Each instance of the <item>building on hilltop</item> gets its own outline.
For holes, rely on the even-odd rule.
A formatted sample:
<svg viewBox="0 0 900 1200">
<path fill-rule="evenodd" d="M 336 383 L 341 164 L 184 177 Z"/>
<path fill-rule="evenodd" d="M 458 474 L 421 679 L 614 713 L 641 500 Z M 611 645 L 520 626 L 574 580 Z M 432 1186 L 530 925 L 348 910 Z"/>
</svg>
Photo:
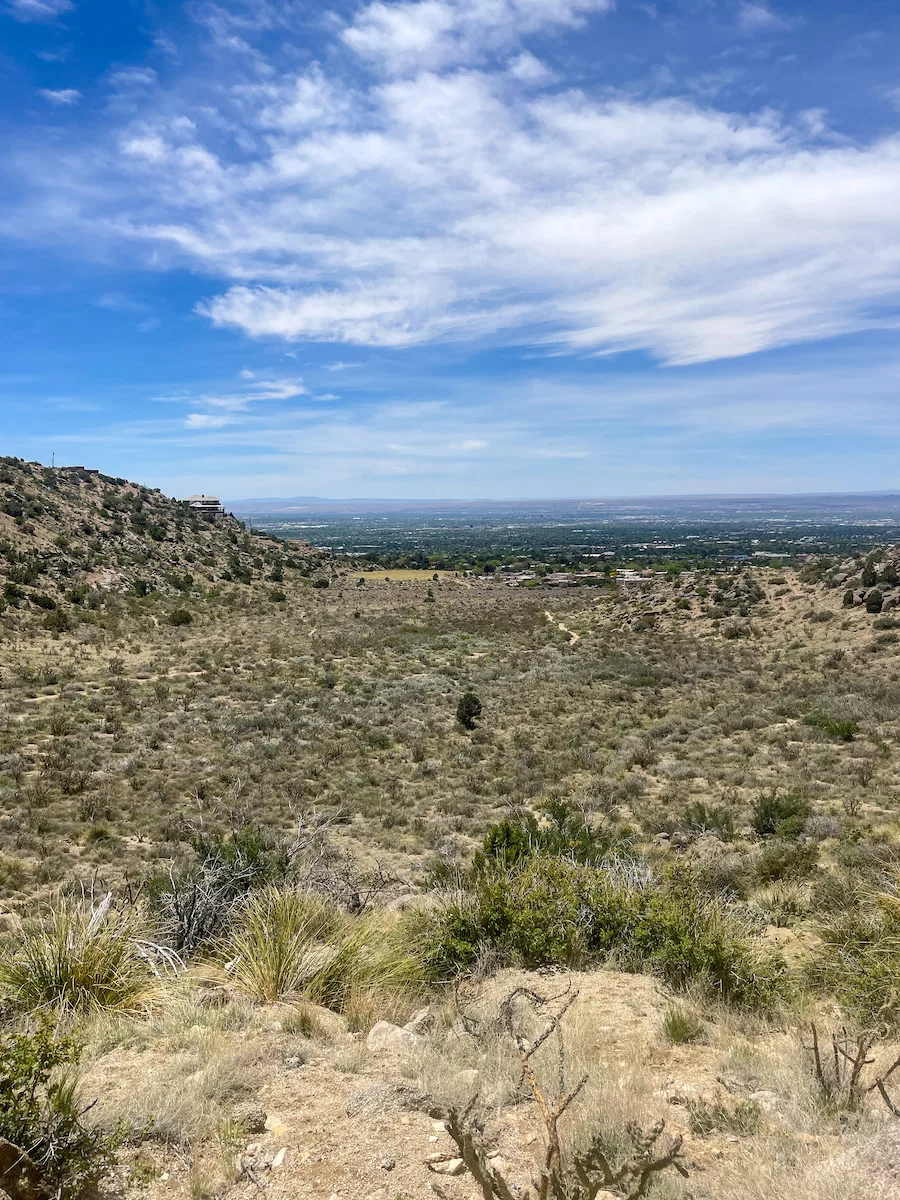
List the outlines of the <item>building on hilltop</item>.
<svg viewBox="0 0 900 1200">
<path fill-rule="evenodd" d="M 214 517 L 224 515 L 224 509 L 219 499 L 216 497 L 200 494 L 188 497 L 185 502 L 193 511 L 209 516 Z"/>
</svg>

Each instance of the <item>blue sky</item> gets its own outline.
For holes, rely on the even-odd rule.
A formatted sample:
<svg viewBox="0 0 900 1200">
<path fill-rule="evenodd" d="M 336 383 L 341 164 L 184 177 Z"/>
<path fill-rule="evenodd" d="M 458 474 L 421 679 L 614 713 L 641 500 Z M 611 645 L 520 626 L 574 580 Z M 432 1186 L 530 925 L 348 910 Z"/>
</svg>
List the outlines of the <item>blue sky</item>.
<svg viewBox="0 0 900 1200">
<path fill-rule="evenodd" d="M 298 0 L 0 0 L 0 96 L 2 100 L 0 445 L 5 454 L 95 466 L 181 494 L 201 489 L 227 496 L 533 497 L 713 492 L 859 490 L 897 488 L 900 434 L 900 7 L 892 1 L 784 0 L 772 5 L 745 0 L 345 0 L 330 7 Z"/>
</svg>

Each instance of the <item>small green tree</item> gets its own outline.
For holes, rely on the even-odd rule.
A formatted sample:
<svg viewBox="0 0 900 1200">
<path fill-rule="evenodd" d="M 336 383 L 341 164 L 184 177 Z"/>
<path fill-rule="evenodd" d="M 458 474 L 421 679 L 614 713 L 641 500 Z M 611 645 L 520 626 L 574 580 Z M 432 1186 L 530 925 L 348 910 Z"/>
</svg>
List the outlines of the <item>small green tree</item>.
<svg viewBox="0 0 900 1200">
<path fill-rule="evenodd" d="M 853 607 L 855 596 L 853 589 L 847 589 L 844 594 L 843 599 L 843 607 Z"/>
<path fill-rule="evenodd" d="M 871 563 L 867 563 L 862 572 L 861 577 L 861 583 L 864 588 L 869 588 L 874 586 L 877 581 L 877 573 L 874 567 Z"/>
<path fill-rule="evenodd" d="M 457 719 L 462 727 L 468 730 L 472 730 L 476 727 L 475 723 L 477 718 L 481 715 L 483 708 L 482 703 L 476 694 L 472 690 L 468 690 L 462 694 L 459 700 L 456 713 Z"/>
<path fill-rule="evenodd" d="M 877 589 L 873 589 L 866 597 L 866 608 L 869 613 L 880 613 L 882 608 L 883 600 L 883 594 Z"/>
<path fill-rule="evenodd" d="M 900 582 L 900 576 L 895 563 L 888 561 L 882 570 L 879 577 L 879 582 L 885 585 L 892 587 L 897 586 Z"/>
<path fill-rule="evenodd" d="M 190 612 L 183 608 L 177 608 L 170 613 L 168 617 L 168 624 L 175 626 L 184 626 L 192 623 L 193 618 Z"/>
<path fill-rule="evenodd" d="M 73 1038 L 56 1036 L 49 1019 L 30 1033 L 9 1032 L 0 1036 L 0 1190 L 15 1200 L 30 1200 L 34 1197 L 54 1197 L 63 1200 L 80 1196 L 115 1164 L 115 1153 L 125 1137 L 124 1127 L 111 1132 L 82 1123 L 83 1110 L 71 1081 L 60 1075 L 60 1069 L 77 1064 L 81 1050 Z"/>
</svg>

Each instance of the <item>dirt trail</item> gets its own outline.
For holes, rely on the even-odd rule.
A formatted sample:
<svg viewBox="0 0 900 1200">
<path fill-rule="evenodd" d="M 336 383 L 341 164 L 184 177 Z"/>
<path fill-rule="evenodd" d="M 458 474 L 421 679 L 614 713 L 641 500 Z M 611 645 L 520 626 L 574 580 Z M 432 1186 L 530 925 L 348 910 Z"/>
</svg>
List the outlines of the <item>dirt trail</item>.
<svg viewBox="0 0 900 1200">
<path fill-rule="evenodd" d="M 573 645 L 580 640 L 581 635 L 568 628 L 564 623 L 555 620 L 554 616 L 549 610 L 545 610 L 544 614 L 546 618 L 551 624 L 555 624 L 557 628 L 569 635 L 569 644 Z"/>
</svg>

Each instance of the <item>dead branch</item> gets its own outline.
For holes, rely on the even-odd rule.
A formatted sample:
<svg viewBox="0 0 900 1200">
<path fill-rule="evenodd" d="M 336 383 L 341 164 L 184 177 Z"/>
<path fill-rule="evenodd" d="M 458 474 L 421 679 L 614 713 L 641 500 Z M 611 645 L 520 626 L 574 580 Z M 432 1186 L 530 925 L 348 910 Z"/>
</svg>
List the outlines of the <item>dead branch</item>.
<svg viewBox="0 0 900 1200">
<path fill-rule="evenodd" d="M 870 1093 L 877 1091 L 891 1114 L 900 1118 L 900 1109 L 887 1092 L 887 1082 L 900 1066 L 900 1054 L 896 1057 L 887 1070 L 872 1078 L 868 1071 L 877 1061 L 871 1054 L 879 1036 L 871 1031 L 851 1037 L 845 1028 L 830 1034 L 831 1054 L 827 1060 L 822 1054 L 817 1027 L 811 1022 L 811 1042 L 803 1048 L 811 1055 L 814 1073 L 824 1099 L 830 1103 L 851 1110 L 858 1109 Z"/>
<path fill-rule="evenodd" d="M 546 1149 L 540 1173 L 527 1191 L 511 1185 L 493 1164 L 483 1118 L 477 1111 L 477 1096 L 462 1110 L 452 1108 L 446 1116 L 446 1127 L 468 1169 L 480 1187 L 484 1200 L 595 1200 L 601 1190 L 613 1188 L 626 1200 L 641 1200 L 655 1175 L 671 1167 L 684 1177 L 688 1174 L 681 1157 L 682 1138 L 664 1137 L 665 1123 L 661 1120 L 646 1130 L 631 1124 L 627 1129 L 633 1152 L 615 1167 L 605 1152 L 603 1135 L 597 1134 L 584 1152 L 574 1155 L 570 1164 L 563 1157 L 558 1123 L 583 1090 L 588 1077 L 583 1075 L 573 1086 L 568 1083 L 561 1022 L 579 994 L 569 988 L 555 996 L 545 997 L 527 988 L 517 988 L 506 997 L 499 1009 L 503 1026 L 516 1047 L 522 1066 L 522 1079 L 532 1100 L 536 1102 L 545 1129 Z M 555 1078 L 547 1085 L 540 1079 L 534 1061 L 539 1050 L 553 1039 L 556 1043 Z M 539 1031 L 530 1037 L 519 1013 L 520 1001 L 544 1019 Z"/>
<path fill-rule="evenodd" d="M 48 1200 L 52 1190 L 37 1166 L 25 1150 L 0 1136 L 0 1190 L 5 1191 L 11 1200 Z"/>
</svg>

